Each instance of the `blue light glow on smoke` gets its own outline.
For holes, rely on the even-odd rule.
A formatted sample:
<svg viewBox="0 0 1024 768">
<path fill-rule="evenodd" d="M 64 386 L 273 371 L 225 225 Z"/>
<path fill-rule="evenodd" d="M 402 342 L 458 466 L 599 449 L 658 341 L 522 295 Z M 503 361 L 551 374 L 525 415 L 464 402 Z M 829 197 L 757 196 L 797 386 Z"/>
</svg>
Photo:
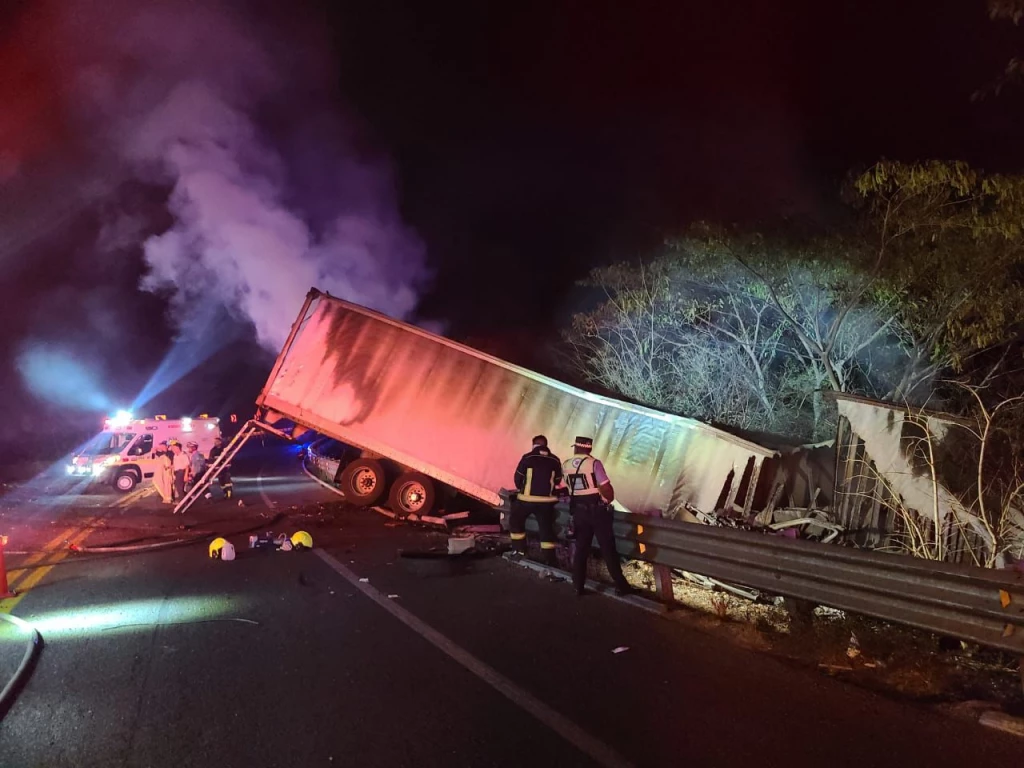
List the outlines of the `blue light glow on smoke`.
<svg viewBox="0 0 1024 768">
<path fill-rule="evenodd" d="M 33 342 L 26 345 L 17 357 L 16 365 L 26 387 L 36 398 L 67 408 L 86 411 L 109 411 L 114 407 L 101 382 L 98 373 L 79 359 L 74 351 L 51 344 Z"/>
</svg>

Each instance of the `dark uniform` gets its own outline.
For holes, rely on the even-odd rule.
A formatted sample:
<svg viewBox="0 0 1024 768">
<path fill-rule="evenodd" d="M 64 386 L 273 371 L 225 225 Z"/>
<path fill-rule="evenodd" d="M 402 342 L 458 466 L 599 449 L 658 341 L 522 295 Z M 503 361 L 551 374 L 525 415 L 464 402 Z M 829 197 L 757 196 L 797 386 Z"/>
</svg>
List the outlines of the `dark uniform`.
<svg viewBox="0 0 1024 768">
<path fill-rule="evenodd" d="M 526 518 L 533 513 L 537 521 L 544 560 L 555 566 L 555 539 L 554 528 L 556 496 L 555 489 L 562 481 L 562 468 L 560 460 L 549 451 L 544 440 L 542 444 L 535 444 L 532 450 L 521 458 L 515 472 L 515 485 L 518 491 L 517 497 L 512 501 L 509 525 L 513 545 L 521 554 L 526 554 Z"/>
<path fill-rule="evenodd" d="M 602 497 L 602 487 L 610 498 L 613 492 L 610 481 L 600 461 L 590 455 L 593 443 L 591 438 L 577 436 L 575 444 L 575 455 L 563 463 L 565 482 L 570 498 L 570 510 L 572 514 L 575 533 L 576 546 L 572 565 L 574 585 L 579 596 L 584 592 L 587 561 L 593 538 L 596 536 L 601 553 L 618 592 L 629 592 L 630 587 L 623 574 L 615 544 L 611 500 Z"/>
<path fill-rule="evenodd" d="M 218 476 L 218 481 L 221 489 L 227 499 L 232 498 L 233 492 L 233 483 L 230 471 L 230 464 L 227 464 L 220 469 Z M 210 452 L 208 465 L 212 467 L 223 452 L 224 448 L 223 442 L 218 440 Z"/>
</svg>

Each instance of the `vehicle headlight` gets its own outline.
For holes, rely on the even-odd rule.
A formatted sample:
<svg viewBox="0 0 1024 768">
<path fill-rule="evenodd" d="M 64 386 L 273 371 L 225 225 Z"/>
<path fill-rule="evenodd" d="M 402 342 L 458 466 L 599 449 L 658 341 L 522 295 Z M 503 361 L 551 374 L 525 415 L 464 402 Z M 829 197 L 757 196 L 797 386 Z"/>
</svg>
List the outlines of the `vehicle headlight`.
<svg viewBox="0 0 1024 768">
<path fill-rule="evenodd" d="M 120 457 L 116 455 L 108 457 L 104 460 L 103 465 L 106 466 L 110 466 L 116 463 L 120 460 Z"/>
<path fill-rule="evenodd" d="M 74 474 L 76 470 L 75 471 L 75 466 L 72 464 L 70 464 L 66 466 L 66 470 L 67 474 Z"/>
</svg>

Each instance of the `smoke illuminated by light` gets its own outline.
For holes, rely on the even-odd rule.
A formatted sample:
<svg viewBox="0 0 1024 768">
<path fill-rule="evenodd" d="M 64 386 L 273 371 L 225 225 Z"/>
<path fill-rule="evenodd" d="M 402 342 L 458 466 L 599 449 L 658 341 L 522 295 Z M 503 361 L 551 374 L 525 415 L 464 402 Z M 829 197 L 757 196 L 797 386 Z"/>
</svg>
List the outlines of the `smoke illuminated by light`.
<svg viewBox="0 0 1024 768">
<path fill-rule="evenodd" d="M 221 333 L 211 325 L 206 331 L 198 334 L 193 333 L 178 338 L 132 403 L 131 408 L 132 412 L 141 412 L 158 396 L 212 357 L 233 339 L 230 335 Z"/>
<path fill-rule="evenodd" d="M 25 346 L 18 356 L 16 364 L 27 389 L 38 398 L 63 407 L 86 411 L 104 412 L 112 408 L 113 404 L 101 385 L 99 377 L 94 370 L 78 358 L 74 351 L 60 348 L 54 345 L 32 342 Z"/>
</svg>

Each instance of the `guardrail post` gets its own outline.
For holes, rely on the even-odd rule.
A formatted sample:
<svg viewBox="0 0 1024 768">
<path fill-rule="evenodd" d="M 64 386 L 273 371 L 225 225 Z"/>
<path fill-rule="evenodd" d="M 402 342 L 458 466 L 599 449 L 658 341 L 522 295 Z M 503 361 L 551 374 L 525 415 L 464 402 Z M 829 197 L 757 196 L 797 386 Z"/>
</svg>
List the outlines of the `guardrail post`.
<svg viewBox="0 0 1024 768">
<path fill-rule="evenodd" d="M 675 602 L 672 584 L 672 575 L 671 568 L 666 565 L 654 563 L 652 564 L 655 587 L 657 597 L 664 611 L 671 610 Z M 662 517 L 662 511 L 658 510 L 651 516 Z"/>
</svg>

